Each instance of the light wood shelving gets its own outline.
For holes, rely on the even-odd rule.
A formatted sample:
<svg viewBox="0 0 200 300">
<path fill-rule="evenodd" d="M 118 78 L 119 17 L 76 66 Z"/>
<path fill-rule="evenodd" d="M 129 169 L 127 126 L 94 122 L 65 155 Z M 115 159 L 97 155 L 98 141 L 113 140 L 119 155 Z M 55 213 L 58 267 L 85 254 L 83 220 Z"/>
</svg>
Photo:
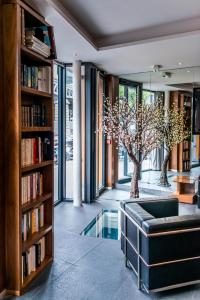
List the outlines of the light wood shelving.
<svg viewBox="0 0 200 300">
<path fill-rule="evenodd" d="M 28 289 L 31 282 L 52 262 L 54 254 L 53 239 L 53 229 L 54 225 L 53 210 L 54 181 L 53 146 L 54 139 L 53 124 L 53 63 L 51 59 L 48 59 L 21 44 L 21 34 L 22 22 L 21 13 L 23 8 L 25 15 L 25 26 L 28 21 L 28 27 L 49 26 L 43 17 L 25 3 L 19 0 L 4 1 L 2 6 L 3 26 L 3 48 L 4 78 L 3 85 L 5 93 L 4 107 L 5 129 L 6 134 L 4 140 L 6 168 L 5 173 L 5 217 L 6 239 L 5 243 L 6 255 L 6 289 L 9 294 L 20 296 Z M 49 160 L 34 164 L 22 167 L 21 162 L 21 142 L 22 138 L 36 138 L 34 137 L 48 138 L 50 142 Z M 21 65 L 23 64 L 33 67 L 45 67 L 47 66 L 51 68 L 51 93 L 42 92 L 36 89 L 26 87 L 21 85 Z M 25 252 L 43 237 L 45 237 L 45 257 L 34 273 L 33 271 L 22 280 L 22 254 Z M 45 105 L 47 112 L 47 124 L 43 127 L 21 127 L 21 109 L 22 105 L 41 105 Z M 31 174 L 38 171 L 42 172 L 43 184 L 43 194 L 35 199 L 26 204 L 22 204 L 22 186 L 21 181 L 23 176 Z M 44 225 L 38 232 L 34 233 L 25 241 L 22 240 L 22 218 L 25 213 L 29 212 L 42 205 L 44 206 Z"/>
</svg>

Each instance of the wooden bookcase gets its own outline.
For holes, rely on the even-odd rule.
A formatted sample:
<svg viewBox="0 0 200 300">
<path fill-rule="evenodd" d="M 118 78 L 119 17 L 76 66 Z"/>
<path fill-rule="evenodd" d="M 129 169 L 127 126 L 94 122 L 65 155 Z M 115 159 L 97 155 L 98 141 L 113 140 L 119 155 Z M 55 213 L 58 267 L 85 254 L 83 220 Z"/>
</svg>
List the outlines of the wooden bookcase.
<svg viewBox="0 0 200 300">
<path fill-rule="evenodd" d="M 54 180 L 53 167 L 53 144 L 54 140 L 53 127 L 53 65 L 52 60 L 46 58 L 21 44 L 21 30 L 22 26 L 21 21 L 21 11 L 24 10 L 25 16 L 25 22 L 27 21 L 29 27 L 48 26 L 44 18 L 23 2 L 17 0 L 7 1 L 3 0 L 3 53 L 4 75 L 3 85 L 4 91 L 4 114 L 5 120 L 4 124 L 5 130 L 4 142 L 5 152 L 5 215 L 6 239 L 5 243 L 6 255 L 6 287 L 8 294 L 19 295 L 25 292 L 32 280 L 36 278 L 47 266 L 52 261 L 54 253 L 53 246 L 53 184 Z M 48 139 L 49 143 L 48 154 L 49 159 L 43 160 L 39 163 L 30 164 L 22 167 L 21 160 L 21 149 L 22 139 L 27 138 L 37 138 Z M 44 67 L 48 66 L 51 71 L 50 92 L 42 92 L 36 89 L 22 86 L 21 64 L 25 64 L 32 67 Z M 22 279 L 22 255 L 43 237 L 45 237 L 45 257 L 39 266 L 26 277 Z M 41 195 L 25 204 L 22 204 L 22 176 L 33 174 L 35 172 L 41 172 L 43 179 L 43 191 Z M 46 108 L 47 122 L 46 126 L 30 126 L 22 127 L 22 105 L 42 105 Z M 44 205 L 44 225 L 35 232 L 30 234 L 24 242 L 22 239 L 22 221 L 23 215 L 41 206 Z"/>
<path fill-rule="evenodd" d="M 190 170 L 191 145 L 191 139 L 189 138 L 185 140 L 176 146 L 175 146 L 170 155 L 169 168 L 170 169 L 174 171 L 185 172 L 189 172 Z M 191 116 L 192 100 L 192 96 L 189 92 L 181 91 L 171 91 L 170 94 L 170 103 L 171 107 L 173 105 L 177 106 L 180 110 L 184 112 L 185 123 L 185 127 L 189 128 L 191 131 Z"/>
</svg>

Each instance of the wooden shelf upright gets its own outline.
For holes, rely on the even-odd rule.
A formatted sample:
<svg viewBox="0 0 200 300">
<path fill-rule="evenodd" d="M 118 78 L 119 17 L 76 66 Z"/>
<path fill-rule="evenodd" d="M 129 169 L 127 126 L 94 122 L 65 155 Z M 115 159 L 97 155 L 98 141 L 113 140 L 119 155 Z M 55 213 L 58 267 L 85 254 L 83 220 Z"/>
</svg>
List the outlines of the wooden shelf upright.
<svg viewBox="0 0 200 300">
<path fill-rule="evenodd" d="M 22 10 L 25 15 L 25 24 L 28 28 L 35 27 L 49 26 L 43 17 L 23 2 L 18 0 L 4 0 L 2 5 L 3 13 L 3 54 L 4 76 L 3 82 L 4 96 L 4 109 L 3 111 L 5 120 L 4 124 L 5 132 L 4 140 L 5 156 L 5 224 L 6 232 L 5 236 L 6 262 L 6 291 L 10 294 L 19 296 L 25 292 L 32 280 L 36 278 L 47 266 L 53 259 L 54 252 L 53 245 L 53 198 L 54 190 L 53 185 L 54 181 L 53 164 L 53 144 L 54 140 L 53 129 L 53 61 L 27 48 L 22 43 L 22 16 L 21 18 Z M 26 138 L 34 140 L 38 138 L 44 139 L 48 139 L 50 144 L 48 151 L 49 159 L 43 158 L 40 162 L 22 166 L 21 141 Z M 38 67 L 42 68 L 48 66 L 50 71 L 51 76 L 49 82 L 50 90 L 47 92 L 32 88 L 23 86 L 21 68 L 22 64 L 31 67 Z M 24 271 L 22 265 L 22 254 L 41 240 L 45 236 L 45 253 L 44 258 L 34 271 L 23 277 Z M 30 203 L 22 203 L 22 180 L 23 176 L 31 175 L 36 172 L 41 172 L 43 183 L 43 190 L 42 195 L 34 199 L 29 199 Z M 22 126 L 22 105 L 43 105 L 47 112 L 47 123 L 45 126 L 27 127 Z M 23 215 L 39 207 L 43 204 L 44 212 L 44 225 L 38 229 L 36 233 L 31 233 L 24 242 L 22 238 L 22 223 Z"/>
<path fill-rule="evenodd" d="M 169 165 L 169 169 L 173 171 L 184 172 L 188 172 L 190 171 L 190 167 L 191 145 L 191 138 L 187 138 L 189 139 L 185 140 L 176 146 L 174 148 L 171 152 L 170 156 Z M 191 130 L 191 119 L 192 99 L 192 94 L 186 91 L 171 91 L 170 94 L 170 105 L 173 106 L 173 105 L 177 107 L 178 109 L 184 113 L 185 127 L 185 129 L 187 129 Z"/>
</svg>

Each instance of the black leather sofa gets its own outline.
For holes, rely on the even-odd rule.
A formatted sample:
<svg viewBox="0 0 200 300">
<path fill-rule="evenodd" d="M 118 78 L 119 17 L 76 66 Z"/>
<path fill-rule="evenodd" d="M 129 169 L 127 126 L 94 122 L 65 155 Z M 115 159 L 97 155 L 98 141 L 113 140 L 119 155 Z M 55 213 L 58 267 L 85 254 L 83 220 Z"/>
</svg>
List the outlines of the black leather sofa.
<svg viewBox="0 0 200 300">
<path fill-rule="evenodd" d="M 125 201 L 121 202 L 121 248 L 125 255 L 126 265 L 128 264 L 136 274 L 138 279 L 138 288 L 142 288 L 149 292 L 155 292 L 183 286 L 200 282 L 200 214 L 178 216 L 178 199 L 169 197 L 164 199 L 160 198 L 156 199 L 150 198 Z"/>
</svg>

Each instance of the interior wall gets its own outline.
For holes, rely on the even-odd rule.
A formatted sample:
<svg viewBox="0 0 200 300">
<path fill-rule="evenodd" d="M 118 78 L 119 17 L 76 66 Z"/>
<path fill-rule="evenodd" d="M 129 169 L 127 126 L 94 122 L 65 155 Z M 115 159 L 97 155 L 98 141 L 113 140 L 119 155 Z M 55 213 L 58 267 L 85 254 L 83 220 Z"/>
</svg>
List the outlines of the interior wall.
<svg viewBox="0 0 200 300">
<path fill-rule="evenodd" d="M 4 249 L 5 241 L 5 224 L 4 215 L 5 217 L 4 208 L 4 197 L 3 186 L 4 188 L 3 180 L 4 176 L 3 175 L 3 161 L 4 163 L 3 155 L 4 157 L 3 148 L 3 144 L 4 146 L 3 139 L 4 132 L 3 127 L 4 124 L 3 119 L 3 87 L 2 89 L 3 83 L 3 66 L 2 41 L 2 0 L 0 0 L 0 138 L 0 175 L 1 173 L 0 180 L 0 293 L 4 290 L 5 284 L 5 253 Z"/>
</svg>

